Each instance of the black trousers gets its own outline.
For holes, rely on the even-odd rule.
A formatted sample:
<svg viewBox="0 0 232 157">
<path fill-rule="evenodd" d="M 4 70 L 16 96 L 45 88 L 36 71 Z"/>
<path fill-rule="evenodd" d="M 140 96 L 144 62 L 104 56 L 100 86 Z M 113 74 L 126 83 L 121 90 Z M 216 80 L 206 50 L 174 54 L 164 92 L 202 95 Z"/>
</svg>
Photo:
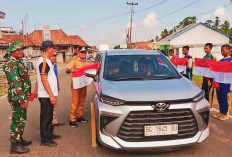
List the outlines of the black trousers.
<svg viewBox="0 0 232 157">
<path fill-rule="evenodd" d="M 53 130 L 52 122 L 53 116 L 53 111 L 54 107 L 51 103 L 50 98 L 39 98 L 39 100 L 41 104 L 40 121 L 40 128 L 41 142 L 43 143 L 48 142 L 52 140 Z"/>
<path fill-rule="evenodd" d="M 209 80 L 211 84 L 209 87 L 207 78 L 203 77 L 202 88 L 205 92 L 205 97 L 209 102 L 209 92 L 212 87 L 213 81 L 212 77 L 211 79 L 210 77 Z M 214 93 L 213 91 L 212 95 L 213 97 L 213 93 Z"/>
</svg>

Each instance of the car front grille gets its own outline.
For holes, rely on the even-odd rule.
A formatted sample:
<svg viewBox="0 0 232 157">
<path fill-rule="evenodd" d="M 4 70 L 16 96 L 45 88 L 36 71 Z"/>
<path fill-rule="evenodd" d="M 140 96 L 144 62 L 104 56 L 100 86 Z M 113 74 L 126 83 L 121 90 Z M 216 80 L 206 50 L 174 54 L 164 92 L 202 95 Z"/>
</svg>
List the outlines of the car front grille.
<svg viewBox="0 0 232 157">
<path fill-rule="evenodd" d="M 129 142 L 136 142 L 157 141 L 173 140 L 190 138 L 196 135 L 198 131 L 198 127 L 194 116 L 191 110 L 189 109 L 177 109 L 173 110 L 168 110 L 164 112 L 148 111 L 133 111 L 129 113 L 129 114 L 123 123 L 120 128 L 117 136 L 123 140 Z M 144 126 L 155 125 L 165 125 L 168 124 L 178 124 L 178 134 L 174 135 L 149 136 L 144 136 Z"/>
</svg>

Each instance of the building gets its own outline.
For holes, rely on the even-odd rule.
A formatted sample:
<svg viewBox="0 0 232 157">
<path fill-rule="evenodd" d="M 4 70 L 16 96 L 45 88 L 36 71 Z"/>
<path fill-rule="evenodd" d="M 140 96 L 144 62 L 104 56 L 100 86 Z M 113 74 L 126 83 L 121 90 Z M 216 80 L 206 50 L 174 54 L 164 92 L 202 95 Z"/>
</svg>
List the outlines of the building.
<svg viewBox="0 0 232 157">
<path fill-rule="evenodd" d="M 205 55 L 204 48 L 204 44 L 207 43 L 212 43 L 214 46 L 212 52 L 217 58 L 218 59 L 222 58 L 220 51 L 220 47 L 224 44 L 228 44 L 229 43 L 229 39 L 232 39 L 232 37 L 217 29 L 208 25 L 208 24 L 203 23 L 199 22 L 201 23 L 193 24 L 189 25 L 181 29 L 170 35 L 158 42 L 153 42 L 157 45 L 160 46 L 160 50 L 166 50 L 166 51 L 171 48 L 172 48 L 176 51 L 175 52 L 179 57 L 183 57 L 182 51 L 182 47 L 186 45 L 190 46 L 190 50 L 189 52 L 191 56 L 199 58 L 201 58 Z"/>
<path fill-rule="evenodd" d="M 6 50 L 9 44 L 16 40 L 21 42 L 24 47 L 27 47 L 24 50 L 24 54 L 29 57 L 32 57 L 33 55 L 34 43 L 29 39 L 27 35 L 24 35 L 18 34 L 13 31 L 9 33 L 5 33 L 9 31 L 4 31 L 0 34 L 2 34 L 2 38 L 1 38 L 3 42 L 0 42 L 0 60 L 3 61 L 6 54 L 7 53 Z"/>
<path fill-rule="evenodd" d="M 5 56 L 8 45 L 12 42 L 16 40 L 20 41 L 26 48 L 25 50 L 24 48 L 24 53 L 27 57 L 32 58 L 37 57 L 41 55 L 41 46 L 43 40 L 44 42 L 44 37 L 43 30 L 35 30 L 28 35 L 24 35 L 15 33 L 15 31 L 12 31 L 9 26 L 9 28 L 4 28 L 1 32 L 2 37 L 0 39 L 0 61 L 3 61 L 4 59 L 3 57 Z M 78 52 L 80 48 L 84 47 L 88 48 L 89 47 L 87 43 L 77 35 L 73 35 L 69 36 L 62 30 L 50 30 L 50 40 L 52 40 L 56 46 L 60 48 L 56 51 L 60 54 L 57 57 L 57 62 L 62 62 L 60 63 L 66 62 L 71 59 L 74 53 Z"/>
<path fill-rule="evenodd" d="M 130 45 L 128 45 L 128 48 L 131 49 L 140 49 L 153 50 L 155 48 L 155 44 L 149 41 L 142 41 L 140 42 L 136 42 Z"/>
<path fill-rule="evenodd" d="M 50 40 L 52 40 L 57 47 L 58 45 L 59 49 L 57 51 L 59 55 L 57 57 L 57 62 L 62 62 L 60 63 L 66 62 L 69 60 L 70 60 L 74 53 L 78 52 L 78 50 L 82 47 L 89 47 L 87 43 L 77 35 L 73 35 L 69 36 L 62 30 L 61 29 L 59 30 L 50 30 Z M 41 30 L 34 30 L 33 32 L 28 35 L 30 40 L 38 47 L 40 48 L 43 40 L 44 40 L 43 33 L 43 31 Z"/>
</svg>

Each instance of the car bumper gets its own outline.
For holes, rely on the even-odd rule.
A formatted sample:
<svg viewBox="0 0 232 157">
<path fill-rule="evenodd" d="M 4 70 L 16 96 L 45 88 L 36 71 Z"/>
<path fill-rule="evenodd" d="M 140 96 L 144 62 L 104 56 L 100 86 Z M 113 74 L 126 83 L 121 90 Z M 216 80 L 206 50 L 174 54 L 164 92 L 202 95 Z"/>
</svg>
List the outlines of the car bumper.
<svg viewBox="0 0 232 157">
<path fill-rule="evenodd" d="M 98 138 L 99 142 L 103 145 L 114 149 L 131 150 L 135 150 L 158 149 L 163 149 L 176 147 L 180 147 L 194 144 L 199 143 L 205 140 L 209 135 L 209 129 L 208 125 L 204 127 L 204 121 L 198 112 L 209 111 L 209 103 L 204 99 L 197 103 L 175 104 L 171 104 L 169 108 L 170 110 L 175 109 L 190 109 L 195 117 L 198 128 L 198 131 L 193 137 L 189 138 L 173 140 L 167 140 L 157 141 L 153 140 L 147 141 L 141 141 L 143 142 L 138 141 L 134 142 L 126 141 L 117 136 L 120 128 L 129 113 L 133 111 L 140 111 L 155 110 L 150 105 L 136 106 L 112 106 L 104 104 L 97 100 L 96 102 L 97 120 L 97 128 Z M 100 127 L 101 119 L 101 115 L 107 116 L 118 117 L 116 119 L 104 127 Z"/>
</svg>

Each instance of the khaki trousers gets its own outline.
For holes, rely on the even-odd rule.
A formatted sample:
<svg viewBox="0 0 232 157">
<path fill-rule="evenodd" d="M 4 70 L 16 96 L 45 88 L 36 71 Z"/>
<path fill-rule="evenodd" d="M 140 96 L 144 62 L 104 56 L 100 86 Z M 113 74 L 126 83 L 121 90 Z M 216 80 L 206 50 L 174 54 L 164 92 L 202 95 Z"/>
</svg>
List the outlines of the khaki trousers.
<svg viewBox="0 0 232 157">
<path fill-rule="evenodd" d="M 72 98 L 71 106 L 70 117 L 70 121 L 74 121 L 77 119 L 75 118 L 82 117 L 83 115 L 83 113 L 84 105 L 86 97 L 87 87 L 85 87 L 78 89 L 74 89 L 73 86 L 73 82 L 71 82 L 71 86 Z"/>
</svg>

